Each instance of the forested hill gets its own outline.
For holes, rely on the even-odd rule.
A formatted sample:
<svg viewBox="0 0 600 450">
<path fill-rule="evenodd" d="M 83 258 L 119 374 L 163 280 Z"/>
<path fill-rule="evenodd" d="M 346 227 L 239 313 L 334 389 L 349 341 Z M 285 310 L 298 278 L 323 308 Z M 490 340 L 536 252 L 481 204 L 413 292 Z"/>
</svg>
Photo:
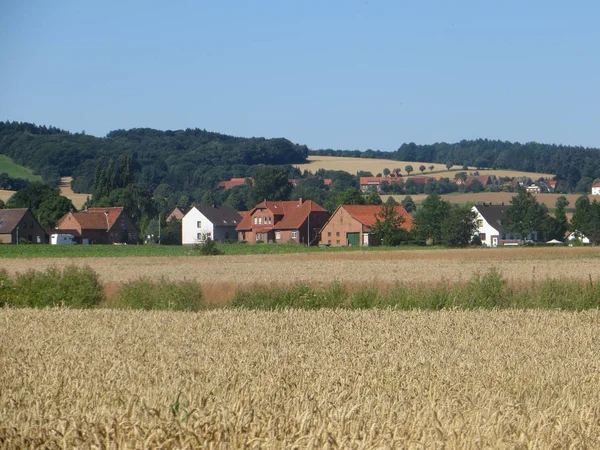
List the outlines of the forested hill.
<svg viewBox="0 0 600 450">
<path fill-rule="evenodd" d="M 152 189 L 164 182 L 180 189 L 206 187 L 214 188 L 218 181 L 232 177 L 244 177 L 253 175 L 252 167 L 261 164 L 285 165 L 305 162 L 308 152 L 307 146 L 294 144 L 286 139 L 243 138 L 230 136 L 199 129 L 190 129 L 174 131 L 161 131 L 148 128 L 112 131 L 103 139 L 79 133 L 72 133 L 52 127 L 38 126 L 28 123 L 0 122 L 0 153 L 9 156 L 17 163 L 31 168 L 49 182 L 61 176 L 74 176 L 73 187 L 76 192 L 91 192 L 96 164 L 100 160 L 115 159 L 120 155 L 128 154 L 133 157 L 136 180 L 143 188 Z"/>
<path fill-rule="evenodd" d="M 440 163 L 452 162 L 456 164 L 486 168 L 492 168 L 556 174 L 559 179 L 566 179 L 570 177 L 579 177 L 600 178 L 600 149 L 534 143 L 521 144 L 495 140 L 479 139 L 477 140 L 463 140 L 457 143 L 436 143 L 431 145 L 403 144 L 397 151 L 387 152 L 368 150 L 364 152 L 356 151 L 332 150 L 320 150 L 310 151 L 312 155 L 345 156 L 390 159 L 401 161 L 414 161 Z"/>
</svg>

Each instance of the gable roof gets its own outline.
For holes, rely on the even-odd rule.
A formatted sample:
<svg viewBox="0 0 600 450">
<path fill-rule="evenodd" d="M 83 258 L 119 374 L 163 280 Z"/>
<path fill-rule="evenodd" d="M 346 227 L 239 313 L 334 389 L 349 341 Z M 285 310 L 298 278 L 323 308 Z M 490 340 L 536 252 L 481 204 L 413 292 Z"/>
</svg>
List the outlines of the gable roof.
<svg viewBox="0 0 600 450">
<path fill-rule="evenodd" d="M 364 226 L 371 227 L 375 225 L 377 215 L 381 212 L 383 205 L 341 205 L 340 208 L 342 208 L 356 220 L 363 224 Z M 402 228 L 409 231 L 413 228 L 413 219 L 403 207 L 398 205 L 393 208 L 395 209 L 397 215 L 403 217 L 404 221 L 402 225 Z"/>
<path fill-rule="evenodd" d="M 327 210 L 322 207 L 311 200 L 304 201 L 301 199 L 297 201 L 264 201 L 255 206 L 254 208 L 246 213 L 237 228 L 239 230 L 249 230 L 253 228 L 252 217 L 256 210 L 261 209 L 267 209 L 272 212 L 274 216 L 282 216 L 280 221 L 269 228 L 274 229 L 298 229 L 311 212 L 320 212 L 327 213 Z"/>
<path fill-rule="evenodd" d="M 25 208 L 20 208 L 18 209 L 4 209 L 0 210 L 0 234 L 7 234 L 11 233 L 22 219 L 29 209 Z"/>
<path fill-rule="evenodd" d="M 124 209 L 123 207 L 108 207 L 102 208 L 96 207 L 98 208 L 89 208 L 86 210 L 78 213 L 73 213 L 74 217 L 77 214 L 77 218 L 82 217 L 85 222 L 92 225 L 88 228 L 92 228 L 99 224 L 103 220 L 102 229 L 111 229 L 120 216 Z M 78 220 L 84 229 L 89 227 L 83 227 L 83 223 Z"/>
<path fill-rule="evenodd" d="M 242 215 L 232 208 L 225 206 L 218 207 L 212 206 L 195 206 L 195 208 L 205 216 L 215 226 L 236 226 L 242 221 Z"/>
<path fill-rule="evenodd" d="M 504 219 L 505 213 L 509 206 L 503 205 L 475 205 L 474 208 L 476 208 L 480 215 L 485 219 L 488 224 L 500 232 L 504 231 L 502 222 Z"/>
<path fill-rule="evenodd" d="M 165 220 L 167 222 L 169 222 L 173 220 L 180 220 L 183 218 L 184 214 L 179 207 L 175 207 L 167 216 Z"/>
</svg>

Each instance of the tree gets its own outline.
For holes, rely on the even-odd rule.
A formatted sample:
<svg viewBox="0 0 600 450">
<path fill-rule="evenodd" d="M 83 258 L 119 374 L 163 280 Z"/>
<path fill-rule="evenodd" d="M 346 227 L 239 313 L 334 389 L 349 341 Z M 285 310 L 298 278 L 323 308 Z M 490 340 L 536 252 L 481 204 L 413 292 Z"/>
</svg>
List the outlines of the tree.
<svg viewBox="0 0 600 450">
<path fill-rule="evenodd" d="M 405 170 L 410 176 L 410 173 L 414 170 L 412 165 L 407 165 L 405 166 Z"/>
<path fill-rule="evenodd" d="M 416 206 L 411 196 L 406 196 L 401 202 L 401 204 L 408 213 L 411 213 L 416 210 Z"/>
<path fill-rule="evenodd" d="M 349 188 L 344 191 L 338 195 L 337 200 L 337 205 L 345 205 L 343 204 L 352 205 L 364 205 L 365 201 L 364 197 L 358 189 L 354 188 Z"/>
<path fill-rule="evenodd" d="M 438 194 L 432 193 L 423 202 L 421 208 L 417 213 L 415 217 L 415 229 L 418 236 L 423 240 L 430 241 L 435 244 L 442 242 L 443 223 L 445 218 L 449 215 L 451 207 L 449 202 L 442 200 Z"/>
<path fill-rule="evenodd" d="M 394 206 L 398 206 L 399 204 L 394 198 L 394 197 L 390 195 L 387 199 L 385 203 L 385 204 Z"/>
<path fill-rule="evenodd" d="M 258 203 L 264 200 L 279 201 L 288 199 L 292 189 L 292 185 L 289 183 L 287 170 L 283 167 L 279 166 L 267 166 L 259 169 L 254 176 L 254 196 L 256 203 Z"/>
<path fill-rule="evenodd" d="M 424 173 L 425 169 L 426 171 L 426 166 L 422 164 L 419 167 L 419 171 L 420 169 L 421 173 Z"/>
<path fill-rule="evenodd" d="M 564 240 L 564 236 L 568 229 L 569 224 L 568 219 L 566 215 L 566 207 L 570 204 L 566 197 L 560 196 L 556 199 L 555 206 L 555 213 L 554 215 L 556 219 L 558 228 L 558 233 L 561 237 L 560 240 Z"/>
<path fill-rule="evenodd" d="M 457 206 L 452 207 L 449 213 L 443 221 L 442 226 L 442 242 L 446 245 L 452 247 L 464 247 L 470 244 L 477 229 L 477 225 L 475 221 L 477 214 L 471 210 L 468 206 Z"/>
<path fill-rule="evenodd" d="M 448 160 L 449 161 L 446 161 L 445 165 L 448 171 L 449 170 L 450 170 L 454 164 L 452 161 Z"/>
<path fill-rule="evenodd" d="M 369 193 L 369 194 L 366 199 L 366 204 L 369 205 L 381 205 L 382 201 L 380 196 L 376 191 Z"/>
<path fill-rule="evenodd" d="M 397 207 L 386 203 L 382 205 L 380 212 L 376 216 L 376 221 L 372 228 L 372 232 L 374 237 L 380 240 L 382 245 L 389 246 L 399 245 L 402 241 L 407 239 L 408 233 L 402 226 L 404 222 L 404 217 L 398 212 Z"/>
<path fill-rule="evenodd" d="M 465 182 L 467 178 L 467 173 L 463 171 L 459 172 L 458 171 L 455 175 L 455 179 L 459 179 Z"/>
<path fill-rule="evenodd" d="M 478 193 L 484 191 L 484 187 L 482 183 L 477 179 L 472 179 L 472 180 L 468 187 L 469 191 L 474 193 Z"/>
<path fill-rule="evenodd" d="M 386 177 L 390 175 L 390 169 L 386 167 L 386 168 L 383 169 L 383 175 L 386 176 Z"/>
<path fill-rule="evenodd" d="M 431 165 L 428 167 L 430 171 L 433 171 L 435 167 L 434 165 Z"/>
<path fill-rule="evenodd" d="M 60 195 L 60 190 L 41 182 L 33 182 L 28 184 L 25 188 L 17 192 L 10 198 L 6 204 L 6 208 L 29 208 L 42 226 L 48 228 L 53 228 L 61 217 L 70 211 L 76 210 L 70 200 Z"/>
<path fill-rule="evenodd" d="M 547 213 L 547 208 L 537 202 L 535 196 L 530 193 L 523 191 L 511 199 L 511 204 L 505 212 L 504 227 L 510 233 L 524 239 L 533 232 L 541 230 L 542 225 L 546 219 Z"/>
</svg>

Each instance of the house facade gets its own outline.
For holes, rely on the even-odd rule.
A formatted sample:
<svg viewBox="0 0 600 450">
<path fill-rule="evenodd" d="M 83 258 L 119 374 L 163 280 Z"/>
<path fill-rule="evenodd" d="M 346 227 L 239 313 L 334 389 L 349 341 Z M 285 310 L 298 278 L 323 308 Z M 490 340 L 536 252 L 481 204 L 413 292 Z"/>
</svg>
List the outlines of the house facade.
<svg viewBox="0 0 600 450">
<path fill-rule="evenodd" d="M 237 235 L 236 228 L 242 220 L 242 216 L 232 208 L 223 206 L 219 207 L 213 206 L 193 206 L 182 219 L 182 244 L 187 245 L 203 243 L 209 238 L 214 241 L 222 242 L 237 241 Z"/>
<path fill-rule="evenodd" d="M 597 183 L 593 185 L 591 191 L 591 195 L 600 195 L 600 183 Z"/>
<path fill-rule="evenodd" d="M 320 245 L 327 246 L 371 246 L 378 245 L 381 243 L 372 236 L 372 228 L 376 222 L 378 214 L 382 211 L 382 205 L 341 205 L 336 210 L 321 231 Z M 396 213 L 404 219 L 402 226 L 405 230 L 410 231 L 413 226 L 413 219 L 402 206 L 395 206 Z"/>
<path fill-rule="evenodd" d="M 79 212 L 69 212 L 59 220 L 58 224 L 55 231 L 58 234 L 72 234 L 77 243 L 96 244 L 134 244 L 138 242 L 138 232 L 130 216 L 125 212 L 123 207 L 107 207 L 105 208 L 92 208 Z"/>
<path fill-rule="evenodd" d="M 0 210 L 0 243 L 5 244 L 16 244 L 24 240 L 29 243 L 36 244 L 42 244 L 47 242 L 47 233 L 38 222 L 29 209 L 6 209 Z"/>
<path fill-rule="evenodd" d="M 330 216 L 327 210 L 310 200 L 306 201 L 300 199 L 296 201 L 265 201 L 258 204 L 244 216 L 241 222 L 236 229 L 239 241 L 245 241 L 249 243 L 263 242 L 284 243 L 293 242 L 308 245 L 313 245 L 319 242 L 319 232 Z"/>
<path fill-rule="evenodd" d="M 513 235 L 504 229 L 504 215 L 509 206 L 501 205 L 482 204 L 484 205 L 474 205 L 471 210 L 477 214 L 475 220 L 477 227 L 475 234 L 479 237 L 483 246 L 492 247 L 515 245 L 520 245 L 521 239 L 517 236 Z M 534 232 L 525 237 L 526 240 L 538 241 L 538 232 Z"/>
</svg>

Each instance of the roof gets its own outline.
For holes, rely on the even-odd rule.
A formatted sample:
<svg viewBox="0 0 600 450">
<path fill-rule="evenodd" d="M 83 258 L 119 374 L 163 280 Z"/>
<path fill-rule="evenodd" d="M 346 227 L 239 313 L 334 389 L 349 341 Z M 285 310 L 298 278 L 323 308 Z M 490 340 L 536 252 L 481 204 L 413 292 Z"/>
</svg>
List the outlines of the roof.
<svg viewBox="0 0 600 450">
<path fill-rule="evenodd" d="M 257 209 L 267 209 L 277 216 L 282 216 L 280 221 L 273 225 L 273 229 L 298 229 L 306 219 L 310 213 L 316 212 L 323 213 L 327 213 L 327 210 L 322 207 L 311 200 L 304 201 L 301 199 L 297 201 L 264 201 L 255 206 L 254 208 L 246 213 L 237 228 L 239 230 L 247 230 L 254 229 L 252 222 L 252 216 Z"/>
<path fill-rule="evenodd" d="M 80 224 L 82 229 L 102 229 L 106 230 L 111 228 L 119 218 L 124 209 L 123 207 L 107 207 L 103 208 L 89 208 L 83 212 L 72 213 Z"/>
<path fill-rule="evenodd" d="M 247 179 L 243 178 L 231 178 L 230 180 L 226 180 L 220 181 L 217 185 L 217 189 L 226 189 L 224 190 L 230 189 L 234 187 L 244 185 Z M 253 182 L 253 178 L 249 178 L 251 182 Z"/>
<path fill-rule="evenodd" d="M 342 208 L 356 220 L 363 224 L 364 226 L 371 227 L 376 223 L 377 216 L 381 211 L 384 205 L 341 205 L 340 208 Z M 394 208 L 398 216 L 404 217 L 404 221 L 401 227 L 409 231 L 413 228 L 413 219 L 403 207 L 399 205 L 393 207 Z"/>
<path fill-rule="evenodd" d="M 213 206 L 196 206 L 195 208 L 205 216 L 215 226 L 236 226 L 242 221 L 242 215 L 232 208 L 224 206 L 217 207 Z"/>
<path fill-rule="evenodd" d="M 596 183 L 591 187 L 600 187 L 600 183 Z"/>
<path fill-rule="evenodd" d="M 476 208 L 480 215 L 485 219 L 488 224 L 500 232 L 504 231 L 502 222 L 504 219 L 505 213 L 509 206 L 503 205 L 477 205 L 473 207 Z"/>
<path fill-rule="evenodd" d="M 172 220 L 180 220 L 183 218 L 184 214 L 178 207 L 176 207 L 167 215 L 166 222 L 170 222 Z"/>
<path fill-rule="evenodd" d="M 395 177 L 387 177 L 383 176 L 379 177 L 360 177 L 359 185 L 378 185 L 385 181 L 385 182 L 390 183 L 397 183 L 404 179 L 400 177 L 399 178 Z"/>
<path fill-rule="evenodd" d="M 29 209 L 26 208 L 20 209 L 4 209 L 0 210 L 0 234 L 7 234 L 11 233 L 22 219 Z"/>
</svg>

